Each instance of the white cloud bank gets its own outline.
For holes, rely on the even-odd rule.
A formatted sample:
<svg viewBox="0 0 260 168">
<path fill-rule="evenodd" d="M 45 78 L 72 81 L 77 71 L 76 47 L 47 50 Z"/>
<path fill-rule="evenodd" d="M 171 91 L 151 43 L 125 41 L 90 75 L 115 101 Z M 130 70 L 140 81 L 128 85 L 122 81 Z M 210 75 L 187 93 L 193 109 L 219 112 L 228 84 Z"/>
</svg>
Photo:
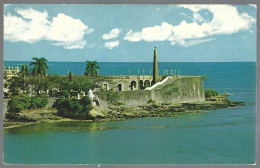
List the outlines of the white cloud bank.
<svg viewBox="0 0 260 168">
<path fill-rule="evenodd" d="M 120 32 L 121 31 L 117 28 L 114 28 L 116 29 L 112 29 L 108 34 L 103 34 L 102 38 L 105 40 L 114 39 L 112 38 L 117 38 L 119 36 Z"/>
<path fill-rule="evenodd" d="M 105 47 L 109 49 L 113 49 L 114 47 L 118 47 L 119 46 L 119 42 L 117 39 L 116 41 L 106 42 L 105 43 Z"/>
<path fill-rule="evenodd" d="M 62 13 L 61 13 L 54 17 L 50 21 L 49 19 L 47 11 L 42 12 L 32 9 L 16 9 L 16 11 L 20 16 L 11 15 L 10 13 L 4 16 L 4 39 L 13 42 L 18 42 L 20 41 L 30 43 L 34 43 L 43 40 L 52 41 L 52 44 L 58 46 L 62 46 L 66 49 L 81 49 L 88 43 L 84 39 L 84 35 L 93 32 L 94 30 L 90 28 L 86 25 L 79 19 L 75 19 Z"/>
<path fill-rule="evenodd" d="M 232 34 L 244 30 L 249 30 L 253 24 L 257 21 L 246 13 L 238 13 L 237 8 L 233 6 L 229 5 L 179 5 L 178 8 L 185 8 L 190 9 L 193 13 L 193 23 L 187 23 L 186 21 L 182 21 L 179 25 L 174 26 L 166 22 L 164 22 L 159 25 L 152 27 L 147 27 L 143 28 L 140 32 L 135 32 L 131 29 L 128 31 L 124 39 L 132 42 L 136 42 L 144 40 L 149 42 L 156 41 L 170 41 L 172 45 L 178 44 L 184 46 L 188 46 L 198 44 L 204 42 L 208 42 L 214 40 L 211 36 L 215 35 L 226 34 Z M 211 21 L 206 22 L 203 18 L 198 12 L 205 9 L 212 13 L 213 17 Z"/>
</svg>

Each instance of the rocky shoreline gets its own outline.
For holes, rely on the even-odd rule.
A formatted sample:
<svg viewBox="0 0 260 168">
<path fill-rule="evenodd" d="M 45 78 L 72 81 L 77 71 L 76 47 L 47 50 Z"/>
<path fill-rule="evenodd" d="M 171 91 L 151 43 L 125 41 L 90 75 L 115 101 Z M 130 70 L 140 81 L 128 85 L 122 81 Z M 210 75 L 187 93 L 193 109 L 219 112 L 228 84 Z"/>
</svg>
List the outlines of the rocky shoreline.
<svg viewBox="0 0 260 168">
<path fill-rule="evenodd" d="M 51 107 L 47 108 L 37 109 L 23 111 L 19 113 L 7 113 L 8 117 L 4 121 L 4 128 L 12 128 L 34 124 L 43 123 L 63 122 L 70 121 L 83 121 L 87 122 L 106 121 L 111 121 L 129 119 L 133 118 L 150 117 L 175 117 L 184 114 L 188 113 L 199 112 L 203 110 L 207 110 L 229 108 L 233 108 L 237 106 L 241 106 L 245 105 L 245 102 L 237 102 L 226 99 L 227 95 L 222 95 L 217 97 L 209 99 L 203 102 L 189 103 L 159 103 L 153 102 L 146 105 L 139 106 L 115 105 L 110 105 L 106 110 L 100 111 L 94 109 L 92 112 L 94 120 L 86 120 L 66 118 L 62 117 L 58 115 L 57 110 Z"/>
<path fill-rule="evenodd" d="M 172 117 L 187 113 L 198 112 L 202 110 L 210 110 L 215 109 L 213 110 L 246 105 L 245 104 L 244 102 L 236 102 L 228 100 L 224 100 L 226 101 L 209 101 L 193 103 L 187 103 L 165 104 L 159 104 L 153 103 L 146 105 L 134 107 L 120 106 L 110 106 L 108 111 L 106 112 L 107 116 L 109 116 L 111 120 L 124 119 L 134 118 L 147 117 Z"/>
</svg>

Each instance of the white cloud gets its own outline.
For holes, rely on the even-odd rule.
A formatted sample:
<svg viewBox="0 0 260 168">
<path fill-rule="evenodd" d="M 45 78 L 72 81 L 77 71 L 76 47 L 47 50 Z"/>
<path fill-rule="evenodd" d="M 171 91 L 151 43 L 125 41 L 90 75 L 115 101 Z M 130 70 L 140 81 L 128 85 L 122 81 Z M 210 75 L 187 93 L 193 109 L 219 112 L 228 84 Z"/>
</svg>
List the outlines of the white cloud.
<svg viewBox="0 0 260 168">
<path fill-rule="evenodd" d="M 174 26 L 165 22 L 160 25 L 155 26 L 151 27 L 147 27 L 143 28 L 140 32 L 134 32 L 131 28 L 127 33 L 124 39 L 132 42 L 142 41 L 142 40 L 150 42 L 155 41 L 170 41 L 173 46 L 177 43 L 183 46 L 188 46 L 193 45 L 204 42 L 213 41 L 204 39 L 214 35 L 227 34 L 232 34 L 244 30 L 249 30 L 253 24 L 257 21 L 246 13 L 238 13 L 237 8 L 233 6 L 229 5 L 179 5 L 178 8 L 185 8 L 190 9 L 193 13 L 193 22 L 188 23 L 184 20 L 178 25 Z M 204 9 L 208 11 L 213 14 L 212 20 L 206 22 L 205 20 L 198 12 Z M 188 41 L 193 40 L 195 41 Z"/>
<path fill-rule="evenodd" d="M 16 11 L 20 16 L 11 15 L 10 13 L 4 16 L 4 39 L 13 42 L 17 42 L 21 41 L 23 42 L 34 43 L 43 40 L 52 41 L 51 45 L 52 44 L 58 46 L 62 46 L 66 49 L 75 49 L 79 48 L 79 49 L 83 48 L 86 44 L 86 40 L 84 40 L 84 35 L 93 32 L 94 30 L 90 28 L 86 25 L 79 19 L 75 19 L 62 13 L 59 14 L 51 19 L 49 17 L 47 11 L 42 12 L 32 9 L 16 9 Z"/>
<path fill-rule="evenodd" d="M 210 38 L 206 39 L 202 39 L 188 40 L 184 40 L 178 41 L 178 43 L 185 47 L 187 47 L 198 44 L 206 42 L 209 42 L 214 40 L 216 39 Z M 174 40 L 171 44 L 171 45 L 175 45 L 175 44 Z"/>
<path fill-rule="evenodd" d="M 117 28 L 114 28 L 116 29 L 112 29 L 108 34 L 103 34 L 102 38 L 105 40 L 114 39 L 112 38 L 117 38 L 119 36 L 120 32 L 121 31 Z"/>
<path fill-rule="evenodd" d="M 141 32 L 133 32 L 133 30 L 131 29 L 129 30 L 124 38 L 124 40 L 127 40 L 133 42 L 141 41 L 142 40 L 151 42 L 154 41 L 163 41 L 167 40 L 171 35 L 172 37 L 172 31 L 173 27 L 172 25 L 165 22 L 162 23 L 162 24 L 158 26 L 150 27 L 143 28 Z"/>
<path fill-rule="evenodd" d="M 95 31 L 94 30 L 93 28 L 88 28 L 85 32 L 87 34 L 89 34 Z"/>
<path fill-rule="evenodd" d="M 119 46 L 119 42 L 117 39 L 116 41 L 106 42 L 105 43 L 105 47 L 109 49 L 113 49 L 115 47 Z"/>
<path fill-rule="evenodd" d="M 194 21 L 197 22 L 204 22 L 205 21 L 202 16 L 198 13 L 195 12 L 193 15 Z"/>
</svg>

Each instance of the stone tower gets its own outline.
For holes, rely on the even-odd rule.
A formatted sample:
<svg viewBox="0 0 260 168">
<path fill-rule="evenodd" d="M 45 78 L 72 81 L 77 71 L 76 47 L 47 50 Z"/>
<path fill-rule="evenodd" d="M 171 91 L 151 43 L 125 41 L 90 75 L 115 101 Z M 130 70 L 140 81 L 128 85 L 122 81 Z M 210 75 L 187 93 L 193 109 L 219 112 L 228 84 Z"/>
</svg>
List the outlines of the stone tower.
<svg viewBox="0 0 260 168">
<path fill-rule="evenodd" d="M 157 55 L 157 50 L 155 46 L 154 52 L 154 56 L 153 69 L 153 77 L 154 85 L 158 80 L 158 70 Z"/>
</svg>

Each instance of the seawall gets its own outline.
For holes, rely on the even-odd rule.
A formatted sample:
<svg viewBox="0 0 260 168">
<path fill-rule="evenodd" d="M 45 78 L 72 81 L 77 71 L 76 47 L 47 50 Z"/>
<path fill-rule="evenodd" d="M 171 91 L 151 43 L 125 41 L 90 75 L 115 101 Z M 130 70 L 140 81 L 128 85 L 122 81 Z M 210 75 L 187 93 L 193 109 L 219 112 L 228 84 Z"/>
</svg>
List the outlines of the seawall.
<svg viewBox="0 0 260 168">
<path fill-rule="evenodd" d="M 118 92 L 119 96 L 118 102 L 121 102 L 126 104 L 127 105 L 142 105 L 147 104 L 148 99 L 152 99 L 159 103 L 174 103 L 183 102 L 181 103 L 190 102 L 200 102 L 205 101 L 204 89 L 203 84 L 202 78 L 199 76 L 183 76 L 176 79 L 170 79 L 162 85 L 158 87 L 156 87 L 151 90 L 144 90 L 124 91 Z M 96 94 L 98 95 L 101 108 L 105 108 L 109 105 L 108 101 L 107 92 L 100 92 Z"/>
</svg>

